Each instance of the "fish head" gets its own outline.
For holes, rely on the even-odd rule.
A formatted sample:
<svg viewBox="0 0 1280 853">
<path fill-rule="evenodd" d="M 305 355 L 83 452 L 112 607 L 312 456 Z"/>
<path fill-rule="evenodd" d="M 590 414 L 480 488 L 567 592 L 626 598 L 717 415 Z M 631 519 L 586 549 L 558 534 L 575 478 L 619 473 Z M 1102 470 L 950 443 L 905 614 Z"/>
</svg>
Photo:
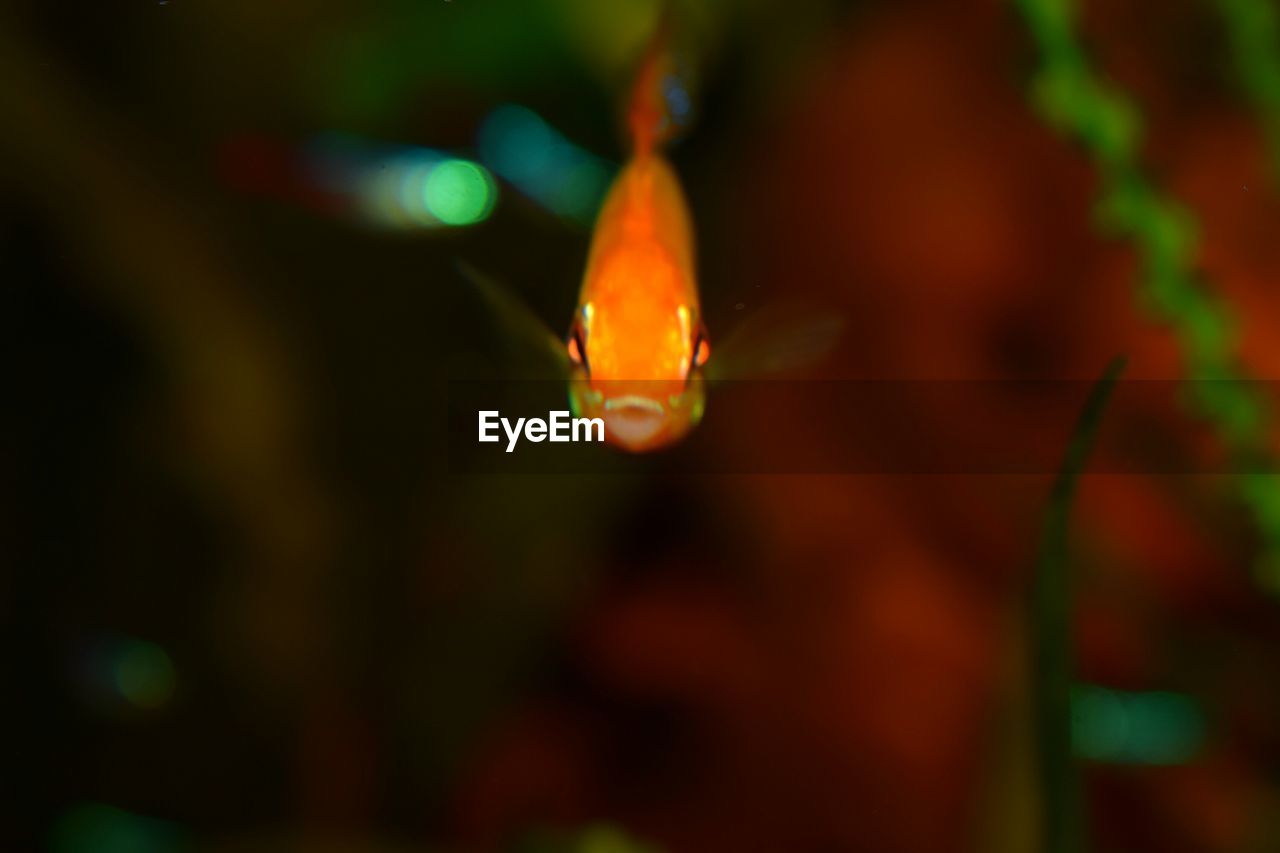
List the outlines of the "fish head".
<svg viewBox="0 0 1280 853">
<path fill-rule="evenodd" d="M 638 299 L 616 307 L 588 301 L 578 311 L 566 345 L 572 365 L 569 398 L 576 416 L 602 419 L 606 442 L 629 452 L 644 452 L 673 444 L 683 438 L 701 419 L 705 405 L 705 381 L 702 370 L 711 350 L 695 306 L 673 301 Z"/>
</svg>

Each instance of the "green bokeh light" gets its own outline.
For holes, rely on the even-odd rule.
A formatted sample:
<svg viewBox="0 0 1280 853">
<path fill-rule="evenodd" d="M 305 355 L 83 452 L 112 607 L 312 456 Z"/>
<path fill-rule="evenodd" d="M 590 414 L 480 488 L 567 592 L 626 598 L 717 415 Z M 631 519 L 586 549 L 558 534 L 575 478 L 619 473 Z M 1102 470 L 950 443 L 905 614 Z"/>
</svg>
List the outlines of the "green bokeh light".
<svg viewBox="0 0 1280 853">
<path fill-rule="evenodd" d="M 427 209 L 440 221 L 449 225 L 467 225 L 483 221 L 492 211 L 494 199 L 494 184 L 485 169 L 467 160 L 451 159 L 437 164 L 427 177 L 423 187 L 423 195 Z"/>
<path fill-rule="evenodd" d="M 173 665 L 167 653 L 156 645 L 139 640 L 128 640 L 122 644 L 115 658 L 113 669 L 114 683 L 121 696 L 136 707 L 147 710 L 162 707 L 170 700 L 174 692 L 176 679 Z"/>
</svg>

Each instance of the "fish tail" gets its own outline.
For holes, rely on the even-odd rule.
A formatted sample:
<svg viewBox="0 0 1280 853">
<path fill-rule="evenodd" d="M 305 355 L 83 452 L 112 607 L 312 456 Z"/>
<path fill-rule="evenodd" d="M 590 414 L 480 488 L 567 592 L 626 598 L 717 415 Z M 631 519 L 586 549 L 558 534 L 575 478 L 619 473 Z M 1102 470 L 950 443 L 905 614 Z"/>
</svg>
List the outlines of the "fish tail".
<svg viewBox="0 0 1280 853">
<path fill-rule="evenodd" d="M 689 109 L 689 97 L 686 87 L 678 75 L 671 44 L 671 17 L 669 10 L 663 13 L 642 59 L 631 92 L 627 114 L 628 129 L 635 154 L 640 157 L 647 156 L 670 140 L 685 123 Z"/>
</svg>

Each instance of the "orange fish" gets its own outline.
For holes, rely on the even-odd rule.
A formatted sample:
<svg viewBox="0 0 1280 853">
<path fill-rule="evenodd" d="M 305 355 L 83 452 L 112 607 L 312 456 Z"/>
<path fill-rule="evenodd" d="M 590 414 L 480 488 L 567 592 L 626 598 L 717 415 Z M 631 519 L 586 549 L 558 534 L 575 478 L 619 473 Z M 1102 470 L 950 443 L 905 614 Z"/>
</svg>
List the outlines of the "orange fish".
<svg viewBox="0 0 1280 853">
<path fill-rule="evenodd" d="M 570 396 L 576 415 L 604 420 L 606 442 L 635 453 L 671 444 L 687 434 L 700 420 L 706 399 L 702 368 L 711 352 L 699 305 L 692 221 L 678 177 L 660 149 L 676 129 L 679 117 L 687 108 L 687 96 L 676 77 L 662 27 L 643 61 L 631 97 L 626 119 L 633 152 L 607 194 L 596 221 L 578 303 L 566 346 L 572 365 Z"/>
<path fill-rule="evenodd" d="M 710 346 L 702 317 L 696 273 L 693 225 L 679 179 L 660 149 L 681 125 L 690 104 L 668 48 L 669 19 L 665 18 L 644 57 L 630 96 L 625 119 L 633 153 L 611 186 L 597 216 L 578 302 L 566 341 L 562 343 L 530 309 L 505 288 L 460 260 L 459 271 L 471 281 L 502 323 L 504 345 L 522 351 L 519 373 L 569 377 L 569 398 L 576 417 L 601 418 L 607 443 L 626 451 L 643 452 L 669 446 L 688 434 L 703 418 L 708 384 L 703 368 L 714 370 L 714 380 L 744 379 L 789 373 L 817 361 L 837 344 L 843 325 L 842 317 L 829 311 L 816 311 L 798 303 L 777 303 L 755 311 L 718 344 L 716 361 L 708 366 Z"/>
</svg>

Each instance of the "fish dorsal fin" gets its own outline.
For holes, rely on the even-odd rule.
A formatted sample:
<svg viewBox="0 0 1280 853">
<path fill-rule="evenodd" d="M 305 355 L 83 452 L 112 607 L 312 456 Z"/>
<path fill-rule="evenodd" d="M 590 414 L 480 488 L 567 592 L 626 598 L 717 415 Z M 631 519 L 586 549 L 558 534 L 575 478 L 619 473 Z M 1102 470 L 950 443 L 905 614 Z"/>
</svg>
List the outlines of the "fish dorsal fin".
<svg viewBox="0 0 1280 853">
<path fill-rule="evenodd" d="M 667 2 L 659 8 L 653 31 L 637 66 L 626 103 L 625 116 L 628 136 L 635 156 L 644 157 L 657 150 L 688 129 L 693 117 L 694 81 L 693 53 L 688 43 L 692 34 L 684 31 L 690 27 L 689 15 L 681 14 L 678 22 L 672 4 Z"/>
<path fill-rule="evenodd" d="M 478 270 L 468 262 L 460 260 L 455 263 L 459 273 L 481 297 L 493 318 L 503 348 L 510 356 L 513 363 L 515 377 L 532 379 L 568 377 L 570 362 L 562 341 L 532 309 L 509 287 Z"/>
<path fill-rule="evenodd" d="M 756 379 L 791 373 L 818 363 L 838 346 L 844 327 L 844 318 L 834 311 L 795 303 L 779 303 L 757 311 L 719 342 L 713 342 L 712 356 L 708 365 L 708 377 L 714 380 L 731 379 Z"/>
</svg>

